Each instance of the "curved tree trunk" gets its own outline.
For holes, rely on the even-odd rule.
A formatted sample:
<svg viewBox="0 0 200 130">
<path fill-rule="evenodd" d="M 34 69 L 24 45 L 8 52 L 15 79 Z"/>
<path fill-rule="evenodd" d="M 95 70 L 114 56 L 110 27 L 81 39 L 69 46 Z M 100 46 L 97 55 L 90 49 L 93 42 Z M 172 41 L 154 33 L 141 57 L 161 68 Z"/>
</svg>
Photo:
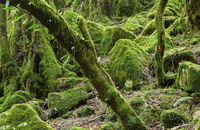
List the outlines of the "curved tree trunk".
<svg viewBox="0 0 200 130">
<path fill-rule="evenodd" d="M 51 33 L 55 36 L 60 44 L 71 53 L 82 68 L 85 74 L 91 81 L 98 92 L 100 99 L 109 105 L 112 109 L 118 115 L 121 120 L 125 130 L 145 130 L 148 128 L 144 124 L 136 114 L 134 110 L 131 107 L 125 100 L 116 88 L 110 77 L 97 61 L 97 58 L 95 50 L 94 45 L 86 28 L 82 19 L 80 17 L 79 26 L 84 38 L 82 38 L 74 34 L 62 16 L 53 9 L 43 0 L 37 1 L 39 0 L 10 0 L 10 4 L 14 6 L 20 5 L 20 7 L 26 10 L 36 17 L 42 24 L 48 28 Z M 6 0 L 1 0 L 0 2 L 5 3 Z"/>
<path fill-rule="evenodd" d="M 164 75 L 163 66 L 163 59 L 165 48 L 165 30 L 163 22 L 163 16 L 165 8 L 167 4 L 168 0 L 160 0 L 159 5 L 156 16 L 155 20 L 157 32 L 157 37 L 158 41 L 157 45 L 157 49 L 155 53 L 155 62 L 154 66 L 156 75 L 158 80 L 158 85 L 162 87 L 166 86 L 165 85 Z"/>
</svg>

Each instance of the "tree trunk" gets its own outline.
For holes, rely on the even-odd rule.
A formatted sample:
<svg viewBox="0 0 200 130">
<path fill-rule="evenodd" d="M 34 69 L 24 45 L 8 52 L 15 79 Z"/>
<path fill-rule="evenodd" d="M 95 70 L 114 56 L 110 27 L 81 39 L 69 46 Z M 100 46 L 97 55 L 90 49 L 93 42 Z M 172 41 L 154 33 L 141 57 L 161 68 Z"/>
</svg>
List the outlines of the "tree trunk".
<svg viewBox="0 0 200 130">
<path fill-rule="evenodd" d="M 163 64 L 163 59 L 165 48 L 165 30 L 163 22 L 163 16 L 165 8 L 167 4 L 168 0 L 160 0 L 159 5 L 156 16 L 155 20 L 157 32 L 157 37 L 158 41 L 157 45 L 157 49 L 155 53 L 155 61 L 154 65 L 155 71 L 158 81 L 158 85 L 162 87 L 166 86 L 165 85 L 164 75 Z"/>
<path fill-rule="evenodd" d="M 59 43 L 71 53 L 82 68 L 85 74 L 91 81 L 98 92 L 99 96 L 102 101 L 106 102 L 119 117 L 120 118 L 125 130 L 144 130 L 148 129 L 136 114 L 134 110 L 131 107 L 125 100 L 119 92 L 115 87 L 110 77 L 97 61 L 97 58 L 95 50 L 94 45 L 91 40 L 90 36 L 87 30 L 84 25 L 84 23 L 81 18 L 79 27 L 84 37 L 76 36 L 69 27 L 65 20 L 53 9 L 43 0 L 38 1 L 28 0 L 10 0 L 10 4 L 14 6 L 20 5 L 20 7 L 26 10 L 36 17 L 43 25 L 47 27 L 52 34 L 56 37 Z M 1 1 L 4 5 L 6 0 L 5 0 Z"/>
</svg>

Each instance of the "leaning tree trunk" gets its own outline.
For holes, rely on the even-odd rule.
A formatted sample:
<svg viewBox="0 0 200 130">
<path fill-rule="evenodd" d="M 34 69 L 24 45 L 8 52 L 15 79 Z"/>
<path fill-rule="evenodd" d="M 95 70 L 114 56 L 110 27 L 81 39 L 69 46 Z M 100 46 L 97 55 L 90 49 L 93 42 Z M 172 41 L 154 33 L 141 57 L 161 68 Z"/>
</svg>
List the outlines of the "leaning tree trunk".
<svg viewBox="0 0 200 130">
<path fill-rule="evenodd" d="M 115 87 L 110 77 L 97 61 L 97 58 L 95 50 L 94 45 L 87 30 L 84 25 L 84 23 L 80 17 L 80 23 L 79 27 L 83 35 L 83 37 L 78 36 L 74 34 L 62 16 L 53 9 L 43 0 L 37 1 L 39 0 L 10 0 L 10 4 L 14 6 L 18 5 L 22 8 L 26 10 L 36 17 L 42 24 L 48 28 L 51 33 L 55 36 L 59 43 L 71 53 L 82 68 L 85 74 L 91 81 L 98 92 L 100 98 L 112 108 L 120 118 L 125 130 L 144 130 L 148 129 L 136 114 L 134 110 L 131 107 L 125 100 L 119 92 Z M 1 2 L 5 4 L 6 0 L 1 0 Z"/>
<path fill-rule="evenodd" d="M 163 16 L 165 8 L 167 4 L 168 0 L 160 0 L 159 5 L 156 16 L 155 20 L 157 32 L 157 37 L 158 41 L 157 45 L 157 49 L 155 53 L 155 61 L 154 65 L 155 71 L 158 81 L 158 85 L 162 87 L 166 86 L 165 85 L 164 75 L 163 66 L 163 59 L 165 48 L 165 30 L 163 22 Z"/>
</svg>

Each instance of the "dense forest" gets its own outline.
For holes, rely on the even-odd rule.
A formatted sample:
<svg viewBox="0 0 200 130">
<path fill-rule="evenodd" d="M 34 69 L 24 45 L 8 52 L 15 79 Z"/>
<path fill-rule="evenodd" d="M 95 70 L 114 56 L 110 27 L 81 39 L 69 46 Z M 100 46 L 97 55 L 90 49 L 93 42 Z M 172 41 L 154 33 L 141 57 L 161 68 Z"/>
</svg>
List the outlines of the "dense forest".
<svg viewBox="0 0 200 130">
<path fill-rule="evenodd" d="M 200 0 L 0 0 L 0 130 L 119 130 L 200 130 L 200 14 Z"/>
</svg>

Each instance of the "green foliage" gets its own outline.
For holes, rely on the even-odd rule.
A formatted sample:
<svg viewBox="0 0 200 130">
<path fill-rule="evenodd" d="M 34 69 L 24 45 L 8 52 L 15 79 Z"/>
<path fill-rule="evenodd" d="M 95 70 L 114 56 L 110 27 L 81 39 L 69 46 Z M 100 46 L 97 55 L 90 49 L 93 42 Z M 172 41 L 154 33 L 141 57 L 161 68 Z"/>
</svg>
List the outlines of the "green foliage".
<svg viewBox="0 0 200 130">
<path fill-rule="evenodd" d="M 162 112 L 160 117 L 163 124 L 165 128 L 171 128 L 175 126 L 181 125 L 185 123 L 188 123 L 188 117 L 181 111 L 174 109 L 170 109 L 172 110 L 166 110 Z"/>
<path fill-rule="evenodd" d="M 60 115 L 63 114 L 69 110 L 74 108 L 82 102 L 86 101 L 88 99 L 88 95 L 84 89 L 82 88 L 74 88 L 72 89 L 71 89 L 67 91 L 59 93 L 50 93 L 48 96 L 48 104 L 50 111 L 51 109 L 52 115 L 53 113 L 56 117 L 56 115 Z"/>
<path fill-rule="evenodd" d="M 11 109 L 6 112 L 0 114 L 0 128 L 12 129 L 23 130 L 54 130 L 48 124 L 41 120 L 37 114 L 37 112 L 30 106 L 26 104 L 16 104 L 18 105 L 14 105 Z"/>
<path fill-rule="evenodd" d="M 126 39 L 123 39 L 118 41 L 109 53 L 110 64 L 109 67 L 109 72 L 114 80 L 117 84 L 118 85 L 122 86 L 124 85 L 126 80 L 131 80 L 133 81 L 133 85 L 136 85 L 139 79 L 141 80 L 145 78 L 145 76 L 143 72 L 142 73 L 144 66 L 143 66 L 147 61 L 147 53 L 138 45 L 130 40 Z"/>
</svg>

